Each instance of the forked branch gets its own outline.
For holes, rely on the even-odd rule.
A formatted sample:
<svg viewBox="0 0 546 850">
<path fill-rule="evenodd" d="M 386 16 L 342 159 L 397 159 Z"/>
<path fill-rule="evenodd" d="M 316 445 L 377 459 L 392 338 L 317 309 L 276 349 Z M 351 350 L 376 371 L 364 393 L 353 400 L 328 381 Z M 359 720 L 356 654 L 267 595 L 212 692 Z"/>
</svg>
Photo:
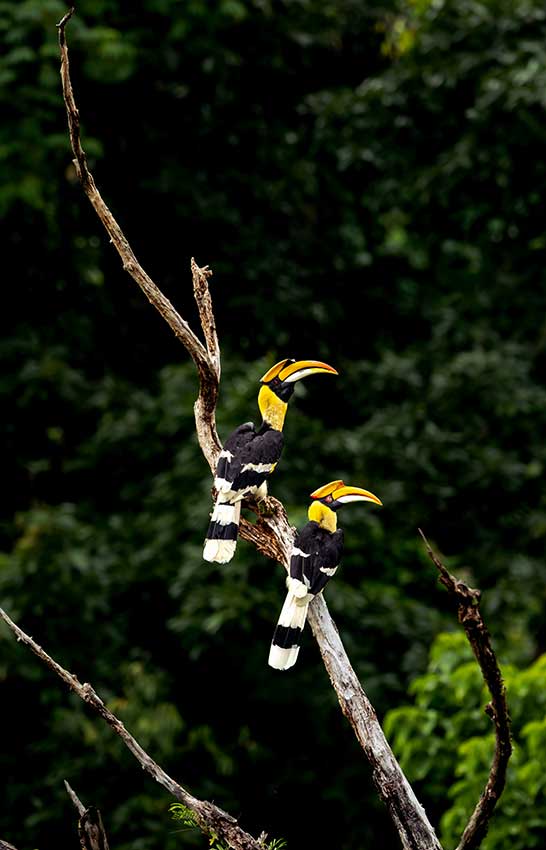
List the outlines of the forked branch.
<svg viewBox="0 0 546 850">
<path fill-rule="evenodd" d="M 495 731 L 495 750 L 487 783 L 460 840 L 457 850 L 474 850 L 479 847 L 486 834 L 495 807 L 504 789 L 508 764 L 512 751 L 510 728 L 510 720 L 506 699 L 506 693 L 501 671 L 492 645 L 490 636 L 480 610 L 480 591 L 469 587 L 450 573 L 431 547 L 423 532 L 419 530 L 429 556 L 439 572 L 439 580 L 446 588 L 456 604 L 458 620 L 462 625 L 482 673 L 483 678 L 491 695 L 491 702 L 486 706 L 485 711 L 493 722 Z"/>
</svg>

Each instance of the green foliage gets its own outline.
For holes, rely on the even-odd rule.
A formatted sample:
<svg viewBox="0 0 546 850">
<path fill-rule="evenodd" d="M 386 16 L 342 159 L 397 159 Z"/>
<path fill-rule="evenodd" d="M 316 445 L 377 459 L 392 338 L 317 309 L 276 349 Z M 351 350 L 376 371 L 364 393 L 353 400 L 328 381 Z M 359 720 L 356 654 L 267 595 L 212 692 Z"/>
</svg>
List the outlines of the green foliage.
<svg viewBox="0 0 546 850">
<path fill-rule="evenodd" d="M 185 827 L 189 829 L 198 829 L 199 827 L 194 814 L 190 809 L 183 804 L 179 803 L 170 805 L 169 810 L 174 820 L 181 823 Z M 263 844 L 264 850 L 281 850 L 287 846 L 284 839 L 273 839 Z M 214 833 L 209 838 L 209 846 L 214 850 L 228 850 L 228 846 L 220 842 Z"/>
<path fill-rule="evenodd" d="M 191 828 L 199 828 L 193 811 L 183 804 L 179 803 L 175 803 L 170 805 L 169 810 L 174 820 L 179 821 L 184 826 Z"/>
<path fill-rule="evenodd" d="M 418 783 L 434 806 L 445 810 L 441 819 L 441 841 L 447 847 L 455 846 L 486 783 L 494 750 L 494 732 L 483 710 L 488 698 L 479 670 L 463 632 L 438 634 L 431 648 L 429 663 L 426 673 L 414 679 L 409 690 L 414 699 L 414 705 L 391 709 L 385 717 L 385 730 L 410 781 Z M 503 669 L 513 727 L 514 752 L 509 766 L 507 785 L 491 823 L 488 835 L 483 844 L 484 850 L 521 850 L 543 846 L 546 835 L 546 780 L 544 776 L 543 757 L 546 740 L 546 655 L 542 655 L 525 670 L 508 664 Z"/>
</svg>

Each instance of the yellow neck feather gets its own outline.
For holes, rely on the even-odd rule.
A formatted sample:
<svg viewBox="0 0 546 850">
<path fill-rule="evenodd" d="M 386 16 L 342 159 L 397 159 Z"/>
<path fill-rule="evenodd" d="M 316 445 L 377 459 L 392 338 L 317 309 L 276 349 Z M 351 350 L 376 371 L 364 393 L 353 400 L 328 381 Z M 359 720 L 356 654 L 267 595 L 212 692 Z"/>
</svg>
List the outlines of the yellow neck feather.
<svg viewBox="0 0 546 850">
<path fill-rule="evenodd" d="M 319 501 L 311 502 L 308 512 L 309 520 L 312 520 L 316 522 L 322 527 L 333 533 L 337 528 L 337 517 L 335 512 Z"/>
<path fill-rule="evenodd" d="M 264 384 L 259 391 L 258 400 L 259 407 L 263 420 L 269 424 L 274 430 L 282 431 L 287 408 L 287 404 L 280 400 L 276 394 Z"/>
</svg>

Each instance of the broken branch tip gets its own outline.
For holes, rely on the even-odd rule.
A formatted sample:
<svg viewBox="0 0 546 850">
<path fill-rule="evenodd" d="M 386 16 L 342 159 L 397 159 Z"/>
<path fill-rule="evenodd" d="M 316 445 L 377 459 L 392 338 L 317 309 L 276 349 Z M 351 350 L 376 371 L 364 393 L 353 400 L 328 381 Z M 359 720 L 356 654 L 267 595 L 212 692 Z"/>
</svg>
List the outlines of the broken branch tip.
<svg viewBox="0 0 546 850">
<path fill-rule="evenodd" d="M 72 6 L 55 26 L 63 33 L 66 25 L 75 13 L 75 6 Z"/>
</svg>

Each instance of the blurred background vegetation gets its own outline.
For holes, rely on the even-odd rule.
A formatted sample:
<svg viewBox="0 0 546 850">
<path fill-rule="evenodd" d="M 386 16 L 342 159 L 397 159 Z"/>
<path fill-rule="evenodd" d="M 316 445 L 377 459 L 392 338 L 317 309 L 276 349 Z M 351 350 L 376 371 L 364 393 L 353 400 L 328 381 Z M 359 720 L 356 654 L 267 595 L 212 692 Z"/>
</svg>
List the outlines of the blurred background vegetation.
<svg viewBox="0 0 546 850">
<path fill-rule="evenodd" d="M 67 33 L 86 149 L 99 187 L 149 273 L 195 327 L 188 259 L 209 264 L 223 354 L 223 382 L 218 414 L 220 435 L 256 414 L 257 380 L 268 365 L 285 356 L 323 358 L 340 369 L 337 381 L 315 378 L 298 387 L 286 422 L 287 450 L 271 485 L 295 524 L 303 523 L 310 490 L 336 476 L 373 490 L 384 500 L 384 510 L 347 509 L 344 567 L 325 594 L 352 659 L 430 816 L 451 848 L 480 793 L 492 747 L 480 679 L 416 535 L 421 525 L 457 574 L 483 590 L 485 614 L 507 675 L 517 745 L 506 795 L 485 848 L 527 850 L 546 841 L 544 773 L 546 666 L 545 464 L 546 392 L 545 180 L 546 16 L 543 0 L 163 0 L 82 0 Z M 1 343 L 2 445 L 0 596 L 7 611 L 68 668 L 91 682 L 152 754 L 181 782 L 238 816 L 247 830 L 285 837 L 289 847 L 394 848 L 399 845 L 371 784 L 368 767 L 341 713 L 309 633 L 295 670 L 278 676 L 266 664 L 270 638 L 283 596 L 283 572 L 243 542 L 229 569 L 207 564 L 199 556 L 210 509 L 210 478 L 192 429 L 196 376 L 185 352 L 124 272 L 74 176 L 59 81 L 55 23 L 66 9 L 58 0 L 0 1 L 0 200 L 4 278 Z M 66 777 L 85 802 L 101 807 L 112 846 L 122 850 L 168 850 L 205 845 L 202 837 L 172 821 L 164 793 L 147 780 L 117 740 L 2 630 L 0 670 L 2 804 L 0 835 L 22 850 L 75 846 L 74 815 L 61 783 Z"/>
</svg>

